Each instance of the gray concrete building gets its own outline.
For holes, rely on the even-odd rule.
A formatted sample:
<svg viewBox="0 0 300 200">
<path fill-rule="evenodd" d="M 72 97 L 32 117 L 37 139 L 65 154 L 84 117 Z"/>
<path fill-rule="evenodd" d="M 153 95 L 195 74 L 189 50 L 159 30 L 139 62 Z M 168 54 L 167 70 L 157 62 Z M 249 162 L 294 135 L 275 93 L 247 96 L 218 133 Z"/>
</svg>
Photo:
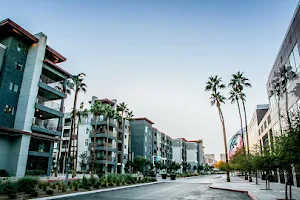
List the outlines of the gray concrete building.
<svg viewBox="0 0 300 200">
<path fill-rule="evenodd" d="M 172 141 L 173 147 L 173 161 L 177 162 L 178 163 L 187 162 L 187 151 L 186 149 L 187 145 L 186 147 L 187 140 L 184 138 L 176 138 L 178 139 L 173 139 L 173 143 Z"/>
<path fill-rule="evenodd" d="M 154 156 L 153 143 L 154 143 L 153 138 L 153 129 L 152 125 L 155 123 L 145 117 L 141 118 L 134 118 L 134 119 L 130 121 L 131 133 L 131 146 L 132 158 L 134 161 L 134 156 L 143 156 L 147 159 L 153 163 L 154 163 L 154 159 L 153 154 Z"/>
<path fill-rule="evenodd" d="M 152 132 L 153 138 L 153 152 L 154 162 L 161 162 L 165 165 L 170 165 L 172 161 L 172 155 L 173 151 L 172 142 L 173 141 L 171 137 L 164 133 L 160 131 L 155 128 L 153 128 L 153 134 Z"/>
<path fill-rule="evenodd" d="M 203 140 L 191 140 L 186 142 L 186 156 L 187 164 L 188 162 L 191 166 L 191 170 L 196 170 L 199 165 L 203 166 L 204 164 L 204 151 Z"/>
<path fill-rule="evenodd" d="M 46 176 L 50 174 L 52 162 L 53 143 L 61 136 L 65 94 L 63 90 L 64 83 L 71 75 L 56 64 L 66 61 L 66 58 L 47 45 L 47 35 L 40 33 L 34 35 L 25 30 L 17 24 L 9 19 L 0 22 L 0 126 L 0 169 L 5 169 L 10 175 L 19 177 L 24 176 L 26 170 L 42 170 Z"/>
</svg>

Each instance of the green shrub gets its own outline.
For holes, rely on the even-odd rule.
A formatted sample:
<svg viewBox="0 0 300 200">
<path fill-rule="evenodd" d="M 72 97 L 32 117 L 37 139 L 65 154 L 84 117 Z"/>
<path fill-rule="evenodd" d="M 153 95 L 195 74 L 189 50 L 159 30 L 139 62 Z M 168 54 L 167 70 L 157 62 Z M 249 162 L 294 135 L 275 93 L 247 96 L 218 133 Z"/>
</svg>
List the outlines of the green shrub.
<svg viewBox="0 0 300 200">
<path fill-rule="evenodd" d="M 73 183 L 72 182 L 68 182 L 71 183 L 69 185 L 69 189 L 72 189 L 73 187 Z"/>
<path fill-rule="evenodd" d="M 40 181 L 38 185 L 38 188 L 41 189 L 43 188 L 43 182 Z"/>
<path fill-rule="evenodd" d="M 15 193 L 10 193 L 9 195 L 8 193 L 8 198 L 11 199 L 16 199 L 17 198 L 17 194 Z"/>
<path fill-rule="evenodd" d="M 31 176 L 38 176 L 43 175 L 46 173 L 42 170 L 26 170 L 25 175 L 28 176 L 26 175 Z"/>
<path fill-rule="evenodd" d="M 4 185 L 2 182 L 1 178 L 0 180 L 0 194 L 2 194 Z"/>
<path fill-rule="evenodd" d="M 151 170 L 148 170 L 144 172 L 144 176 L 155 177 L 156 177 L 156 175 L 155 171 Z"/>
<path fill-rule="evenodd" d="M 38 197 L 38 191 L 37 193 L 36 189 L 32 189 L 30 193 L 30 196 L 28 197 Z"/>
<path fill-rule="evenodd" d="M 114 186 L 113 179 L 110 179 L 108 183 L 108 186 Z"/>
<path fill-rule="evenodd" d="M 32 189 L 36 188 L 39 183 L 39 178 L 31 176 L 25 176 L 25 177 L 18 179 L 16 183 L 17 185 L 17 191 L 24 192 L 28 194 L 29 194 Z"/>
<path fill-rule="evenodd" d="M 89 186 L 85 186 L 84 189 L 86 190 L 90 190 L 90 187 Z"/>
<path fill-rule="evenodd" d="M 66 192 L 66 185 L 67 184 L 63 183 L 61 185 L 61 190 L 62 192 Z"/>
<path fill-rule="evenodd" d="M 50 189 L 48 190 L 46 190 L 46 194 L 49 195 L 53 195 L 54 191 Z"/>
<path fill-rule="evenodd" d="M 90 180 L 91 185 L 94 186 L 97 181 L 95 177 L 90 177 L 89 182 Z"/>
<path fill-rule="evenodd" d="M 83 175 L 82 183 L 83 187 L 88 185 L 88 181 L 86 177 L 84 176 Z"/>
<path fill-rule="evenodd" d="M 5 169 L 0 169 L 0 177 L 8 177 L 8 174 Z"/>
<path fill-rule="evenodd" d="M 47 183 L 43 183 L 42 189 L 44 190 L 42 191 L 46 191 L 47 189 L 47 185 L 48 187 Z"/>
<path fill-rule="evenodd" d="M 99 189 L 100 185 L 101 185 L 100 182 L 96 181 L 96 183 L 92 186 L 96 189 Z"/>
<path fill-rule="evenodd" d="M 107 187 L 108 186 L 108 182 L 106 178 L 101 184 L 101 187 Z"/>
<path fill-rule="evenodd" d="M 78 191 L 78 189 L 79 185 L 77 181 L 75 181 L 73 185 L 74 187 L 74 191 Z"/>
<path fill-rule="evenodd" d="M 122 177 L 118 177 L 116 181 L 116 185 L 119 186 L 120 186 L 121 178 Z"/>
<path fill-rule="evenodd" d="M 16 194 L 17 192 L 17 187 L 16 183 L 10 182 L 12 181 L 8 181 L 4 184 L 3 185 L 2 190 L 3 194 L 8 195 L 12 194 Z"/>
<path fill-rule="evenodd" d="M 51 185 L 52 190 L 53 189 L 56 189 L 56 184 L 55 183 Z"/>
<path fill-rule="evenodd" d="M 58 186 L 57 189 L 60 190 L 61 190 L 62 186 L 62 182 L 60 182 L 62 181 L 58 182 Z"/>
</svg>

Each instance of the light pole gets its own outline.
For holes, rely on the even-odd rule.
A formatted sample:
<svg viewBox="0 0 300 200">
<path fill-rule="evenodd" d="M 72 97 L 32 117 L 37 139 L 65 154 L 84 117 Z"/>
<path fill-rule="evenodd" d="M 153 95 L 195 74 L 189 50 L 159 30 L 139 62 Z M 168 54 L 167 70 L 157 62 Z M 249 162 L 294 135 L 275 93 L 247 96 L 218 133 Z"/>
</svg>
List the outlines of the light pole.
<svg viewBox="0 0 300 200">
<path fill-rule="evenodd" d="M 73 75 L 69 78 L 72 79 L 75 85 L 75 93 L 73 109 L 73 116 L 71 122 L 71 126 L 70 139 L 68 145 L 68 154 L 66 170 L 66 176 L 65 181 L 68 186 L 68 179 L 70 163 L 71 152 L 71 148 L 73 136 L 73 130 L 75 127 L 76 110 L 77 98 L 78 92 L 79 92 L 77 88 L 78 86 L 77 84 L 76 86 L 76 81 L 73 80 L 82 78 L 81 79 L 86 76 L 84 73 L 81 73 L 77 75 Z"/>
</svg>

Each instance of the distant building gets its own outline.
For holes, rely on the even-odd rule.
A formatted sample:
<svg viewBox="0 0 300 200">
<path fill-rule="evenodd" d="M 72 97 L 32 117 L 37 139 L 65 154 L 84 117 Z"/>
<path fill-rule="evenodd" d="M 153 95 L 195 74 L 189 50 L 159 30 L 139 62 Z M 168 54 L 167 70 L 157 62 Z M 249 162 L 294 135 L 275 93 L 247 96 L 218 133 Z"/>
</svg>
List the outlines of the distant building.
<svg viewBox="0 0 300 200">
<path fill-rule="evenodd" d="M 226 158 L 225 154 L 220 154 L 220 160 L 224 162 L 226 162 Z"/>
<path fill-rule="evenodd" d="M 204 154 L 204 157 L 205 163 L 209 165 L 209 166 L 213 166 L 215 163 L 216 165 L 215 154 Z"/>
<path fill-rule="evenodd" d="M 171 164 L 172 158 L 172 138 L 166 134 L 160 131 L 153 127 L 152 131 L 153 145 L 153 152 L 154 162 L 159 162 L 159 161 L 168 166 L 169 165 Z"/>
<path fill-rule="evenodd" d="M 198 166 L 201 165 L 203 166 L 204 163 L 203 140 L 191 140 L 186 142 L 186 146 L 187 164 L 188 162 L 191 166 L 191 170 L 193 170 L 197 169 Z"/>
<path fill-rule="evenodd" d="M 173 139 L 173 161 L 177 162 L 178 163 L 187 162 L 187 157 L 186 144 L 187 140 L 184 138 L 176 138 L 178 139 Z"/>
</svg>

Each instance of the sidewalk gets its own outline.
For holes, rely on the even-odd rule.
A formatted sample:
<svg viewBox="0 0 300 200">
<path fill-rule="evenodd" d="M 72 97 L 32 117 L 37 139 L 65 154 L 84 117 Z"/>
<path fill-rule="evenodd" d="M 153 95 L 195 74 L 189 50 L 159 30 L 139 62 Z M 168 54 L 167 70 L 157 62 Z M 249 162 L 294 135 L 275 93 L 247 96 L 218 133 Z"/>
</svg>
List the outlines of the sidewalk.
<svg viewBox="0 0 300 200">
<path fill-rule="evenodd" d="M 221 176 L 223 177 L 216 182 L 211 185 L 210 188 L 217 189 L 221 189 L 225 190 L 242 192 L 247 193 L 250 197 L 252 199 L 257 200 L 255 199 L 262 200 L 270 200 L 285 199 L 285 185 L 283 184 L 271 182 L 270 185 L 271 190 L 264 190 L 265 188 L 265 181 L 258 179 L 258 185 L 255 184 L 255 178 L 253 178 L 253 182 L 249 182 L 248 180 L 244 180 L 243 178 L 235 176 L 230 176 L 231 182 L 226 182 L 226 176 Z M 300 200 L 300 188 L 299 188 L 292 186 L 292 198 L 295 199 Z"/>
</svg>

